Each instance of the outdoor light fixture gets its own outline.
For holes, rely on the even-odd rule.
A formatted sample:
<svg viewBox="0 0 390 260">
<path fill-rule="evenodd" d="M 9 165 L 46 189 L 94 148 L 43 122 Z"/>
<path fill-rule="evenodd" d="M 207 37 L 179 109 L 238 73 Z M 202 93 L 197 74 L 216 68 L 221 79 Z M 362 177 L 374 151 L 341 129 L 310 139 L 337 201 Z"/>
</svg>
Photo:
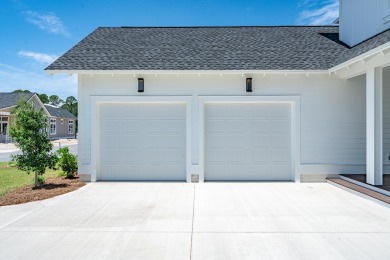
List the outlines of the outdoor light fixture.
<svg viewBox="0 0 390 260">
<path fill-rule="evenodd" d="M 142 78 L 138 78 L 138 92 L 144 92 L 144 79 Z"/>
<path fill-rule="evenodd" d="M 252 78 L 246 78 L 246 92 L 252 92 Z"/>
</svg>

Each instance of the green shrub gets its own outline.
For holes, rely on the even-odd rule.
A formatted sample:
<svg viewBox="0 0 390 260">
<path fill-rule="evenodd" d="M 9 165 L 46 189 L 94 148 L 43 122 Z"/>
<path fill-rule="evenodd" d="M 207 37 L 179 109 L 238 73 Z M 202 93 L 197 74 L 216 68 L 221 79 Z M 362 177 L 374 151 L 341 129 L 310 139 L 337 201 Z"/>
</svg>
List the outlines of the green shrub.
<svg viewBox="0 0 390 260">
<path fill-rule="evenodd" d="M 77 170 L 77 157 L 69 152 L 68 146 L 63 148 L 60 148 L 57 152 L 59 156 L 58 166 L 63 170 L 62 171 L 66 173 L 66 178 L 74 178 Z"/>
</svg>

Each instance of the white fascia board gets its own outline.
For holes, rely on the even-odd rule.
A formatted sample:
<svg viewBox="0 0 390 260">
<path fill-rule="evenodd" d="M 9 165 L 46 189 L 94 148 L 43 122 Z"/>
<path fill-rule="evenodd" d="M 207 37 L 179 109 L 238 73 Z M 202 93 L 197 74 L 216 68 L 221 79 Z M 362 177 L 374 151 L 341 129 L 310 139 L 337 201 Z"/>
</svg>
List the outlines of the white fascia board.
<svg viewBox="0 0 390 260">
<path fill-rule="evenodd" d="M 9 112 L 0 112 L 0 115 L 5 116 L 10 116 L 11 113 Z"/>
<path fill-rule="evenodd" d="M 347 68 L 358 62 L 364 61 L 364 60 L 376 55 L 382 53 L 390 48 L 390 42 L 384 44 L 369 51 L 362 54 L 347 61 L 333 67 L 329 69 L 329 74 L 334 73 L 342 69 Z"/>
<path fill-rule="evenodd" d="M 146 75 L 199 75 L 197 74 L 206 75 L 260 75 L 267 74 L 265 75 L 276 74 L 329 74 L 329 70 L 45 70 L 49 75 L 56 74 L 84 74 L 89 75 L 98 74 L 105 74 L 109 75 L 120 74 L 129 74 L 137 76 Z"/>
</svg>

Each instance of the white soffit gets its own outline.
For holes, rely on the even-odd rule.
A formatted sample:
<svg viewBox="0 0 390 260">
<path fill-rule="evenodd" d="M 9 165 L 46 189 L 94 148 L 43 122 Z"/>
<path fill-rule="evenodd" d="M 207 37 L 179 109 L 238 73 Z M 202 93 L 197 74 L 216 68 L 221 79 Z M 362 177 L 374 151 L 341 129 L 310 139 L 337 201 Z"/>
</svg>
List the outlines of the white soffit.
<svg viewBox="0 0 390 260">
<path fill-rule="evenodd" d="M 349 69 L 358 64 L 362 62 L 363 63 L 367 62 L 374 57 L 378 55 L 382 55 L 383 56 L 389 53 L 390 49 L 390 42 L 387 43 L 382 45 L 358 56 L 340 64 L 329 69 L 329 74 L 336 74 L 341 70 L 346 69 L 350 70 Z M 390 63 L 390 61 L 387 62 Z"/>
</svg>

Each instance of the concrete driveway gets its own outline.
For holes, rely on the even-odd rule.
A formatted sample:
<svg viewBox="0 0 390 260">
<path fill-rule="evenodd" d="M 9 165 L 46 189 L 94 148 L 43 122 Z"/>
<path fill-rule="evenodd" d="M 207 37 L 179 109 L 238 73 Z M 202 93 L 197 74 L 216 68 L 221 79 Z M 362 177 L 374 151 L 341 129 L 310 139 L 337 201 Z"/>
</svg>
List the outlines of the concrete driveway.
<svg viewBox="0 0 390 260">
<path fill-rule="evenodd" d="M 390 259 L 390 209 L 337 188 L 325 183 L 309 184 L 283 183 L 213 183 L 197 184 L 175 183 L 119 183 L 92 183 L 75 192 L 44 201 L 0 208 L 0 259 L 287 259 Z"/>
</svg>

